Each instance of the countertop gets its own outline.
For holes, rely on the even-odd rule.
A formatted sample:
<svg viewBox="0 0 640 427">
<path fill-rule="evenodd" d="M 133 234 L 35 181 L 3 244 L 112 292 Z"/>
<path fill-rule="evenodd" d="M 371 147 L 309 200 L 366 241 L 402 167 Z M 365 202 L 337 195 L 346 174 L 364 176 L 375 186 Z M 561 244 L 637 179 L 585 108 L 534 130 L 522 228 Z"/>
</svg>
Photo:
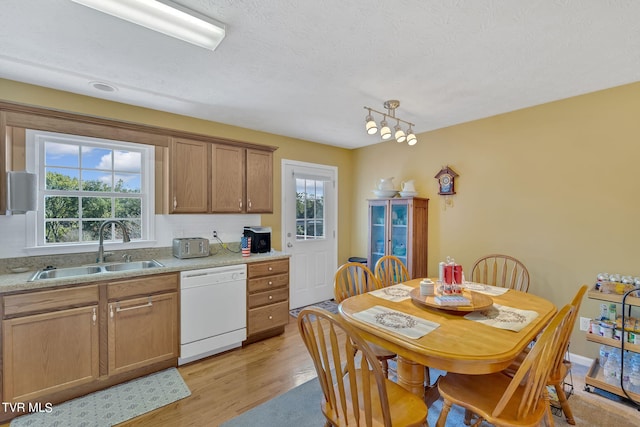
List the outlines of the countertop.
<svg viewBox="0 0 640 427">
<path fill-rule="evenodd" d="M 36 270 L 20 273 L 4 274 L 0 275 L 0 294 L 81 284 L 110 281 L 142 276 L 200 269 L 257 262 L 280 259 L 288 259 L 290 255 L 282 252 L 274 251 L 262 254 L 252 254 L 248 257 L 242 257 L 240 253 L 226 252 L 218 253 L 202 258 L 180 259 L 173 257 L 155 257 L 154 259 L 162 263 L 164 267 L 92 274 L 63 278 L 38 280 L 31 282 L 27 280 L 34 274 Z"/>
</svg>

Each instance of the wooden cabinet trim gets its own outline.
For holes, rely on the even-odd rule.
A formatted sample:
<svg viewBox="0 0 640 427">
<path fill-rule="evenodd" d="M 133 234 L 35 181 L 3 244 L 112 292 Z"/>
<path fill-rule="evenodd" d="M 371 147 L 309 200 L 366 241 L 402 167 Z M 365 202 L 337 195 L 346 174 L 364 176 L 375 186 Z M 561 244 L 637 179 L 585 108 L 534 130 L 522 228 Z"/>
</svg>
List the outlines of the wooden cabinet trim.
<svg viewBox="0 0 640 427">
<path fill-rule="evenodd" d="M 33 313 L 58 310 L 66 308 L 83 306 L 97 303 L 99 299 L 98 285 L 83 286 L 59 289 L 31 291 L 27 293 L 7 295 L 2 297 L 4 314 L 5 318 Z"/>
<path fill-rule="evenodd" d="M 107 299 L 111 301 L 139 296 L 144 296 L 168 292 L 177 291 L 179 287 L 179 281 L 177 273 L 168 273 L 157 275 L 147 276 L 111 282 L 107 286 Z"/>
<path fill-rule="evenodd" d="M 70 133 L 71 129 L 65 126 L 72 126 L 79 129 L 81 135 L 94 136 L 100 135 L 90 135 L 91 125 L 106 128 L 107 134 L 100 136 L 112 139 L 120 139 L 116 136 L 126 130 L 136 133 L 147 140 L 147 144 L 163 146 L 169 146 L 169 137 L 184 138 L 206 142 L 238 146 L 272 152 L 278 149 L 278 147 L 207 135 L 173 129 L 86 115 L 39 107 L 35 107 L 17 103 L 5 102 L 0 102 L 0 109 L 6 113 L 6 126 L 13 126 L 31 128 L 43 130 Z M 134 139 L 126 138 L 135 142 L 140 142 Z"/>
<path fill-rule="evenodd" d="M 267 262 L 249 263 L 248 266 L 248 279 L 267 276 L 289 272 L 289 259 L 280 259 L 282 260 L 265 261 Z"/>
</svg>

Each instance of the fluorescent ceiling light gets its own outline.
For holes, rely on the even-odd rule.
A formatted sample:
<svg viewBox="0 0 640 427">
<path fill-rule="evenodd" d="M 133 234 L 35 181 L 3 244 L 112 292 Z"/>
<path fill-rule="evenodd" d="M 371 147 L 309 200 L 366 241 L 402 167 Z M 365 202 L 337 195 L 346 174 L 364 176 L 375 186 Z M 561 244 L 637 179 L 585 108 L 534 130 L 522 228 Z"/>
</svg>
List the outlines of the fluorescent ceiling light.
<svg viewBox="0 0 640 427">
<path fill-rule="evenodd" d="M 202 47 L 214 50 L 225 36 L 225 25 L 215 20 L 167 0 L 72 0 L 72 1 L 128 21 Z"/>
</svg>

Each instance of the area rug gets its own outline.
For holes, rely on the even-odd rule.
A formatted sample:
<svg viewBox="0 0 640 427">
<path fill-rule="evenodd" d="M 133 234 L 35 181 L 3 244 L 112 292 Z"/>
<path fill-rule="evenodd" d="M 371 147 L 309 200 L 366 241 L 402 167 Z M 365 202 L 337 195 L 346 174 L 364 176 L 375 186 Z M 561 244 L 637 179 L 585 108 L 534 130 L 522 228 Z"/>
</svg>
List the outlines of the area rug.
<svg viewBox="0 0 640 427">
<path fill-rule="evenodd" d="M 312 304 L 307 306 L 294 309 L 290 310 L 290 315 L 297 318 L 299 314 L 304 308 L 311 307 L 319 307 L 329 311 L 332 313 L 337 314 L 338 312 L 338 304 L 332 299 Z"/>
<path fill-rule="evenodd" d="M 171 368 L 166 370 L 111 387 L 88 395 L 53 406 L 51 412 L 41 412 L 26 415 L 13 419 L 9 427 L 110 427 L 186 397 L 192 394 L 176 368 Z"/>
<path fill-rule="evenodd" d="M 222 424 L 221 427 L 275 427 L 324 426 L 325 420 L 320 409 L 320 401 L 322 394 L 318 380 L 315 378 Z M 637 424 L 614 413 L 615 408 L 608 410 L 593 405 L 574 395 L 570 399 L 570 403 L 573 410 L 577 425 L 596 427 L 631 427 Z M 446 423 L 446 427 L 463 426 L 464 410 L 460 407 L 454 405 L 449 413 Z M 429 409 L 428 416 L 428 426 L 435 426 L 442 407 L 442 400 L 438 399 Z M 554 416 L 555 426 L 569 426 L 563 417 Z M 483 422 L 481 427 L 488 427 L 491 425 Z"/>
</svg>

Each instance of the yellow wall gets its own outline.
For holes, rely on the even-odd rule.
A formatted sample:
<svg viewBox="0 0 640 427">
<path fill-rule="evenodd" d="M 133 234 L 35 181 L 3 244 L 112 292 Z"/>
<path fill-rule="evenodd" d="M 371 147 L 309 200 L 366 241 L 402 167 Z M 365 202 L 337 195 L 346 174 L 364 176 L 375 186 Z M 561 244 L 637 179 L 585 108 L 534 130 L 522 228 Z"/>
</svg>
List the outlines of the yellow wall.
<svg viewBox="0 0 640 427">
<path fill-rule="evenodd" d="M 509 113 L 418 135 L 419 143 L 413 147 L 393 142 L 386 142 L 355 150 L 353 179 L 355 197 L 353 210 L 352 253 L 366 253 L 367 229 L 367 198 L 371 197 L 376 179 L 393 176 L 397 185 L 403 180 L 415 179 L 419 194 L 430 198 L 429 227 L 429 275 L 437 276 L 437 263 L 449 255 L 469 270 L 476 258 L 489 253 L 506 253 L 521 259 L 528 268 L 531 278 L 530 292 L 549 298 L 559 307 L 570 301 L 581 284 L 593 284 L 599 271 L 640 277 L 640 82 Z M 444 197 L 439 195 L 435 175 L 446 164 L 461 175 L 456 179 L 456 195 L 450 197 L 453 205 L 445 208 Z M 597 345 L 585 342 L 581 334 L 575 333 L 571 345 L 571 351 L 594 358 Z M 585 299 L 579 316 L 592 317 L 598 313 L 598 303 Z"/>
<path fill-rule="evenodd" d="M 7 101 L 102 117 L 174 129 L 280 147 L 274 153 L 274 214 L 262 214 L 262 225 L 272 227 L 272 243 L 275 249 L 281 249 L 281 160 L 286 159 L 337 166 L 339 171 L 338 204 L 338 230 L 348 230 L 350 226 L 352 191 L 351 163 L 352 152 L 348 150 L 281 136 L 158 111 L 99 99 L 12 81 L 0 79 L 0 99 Z M 338 239 L 338 262 L 342 263 L 349 257 L 350 244 L 349 239 Z"/>
</svg>

